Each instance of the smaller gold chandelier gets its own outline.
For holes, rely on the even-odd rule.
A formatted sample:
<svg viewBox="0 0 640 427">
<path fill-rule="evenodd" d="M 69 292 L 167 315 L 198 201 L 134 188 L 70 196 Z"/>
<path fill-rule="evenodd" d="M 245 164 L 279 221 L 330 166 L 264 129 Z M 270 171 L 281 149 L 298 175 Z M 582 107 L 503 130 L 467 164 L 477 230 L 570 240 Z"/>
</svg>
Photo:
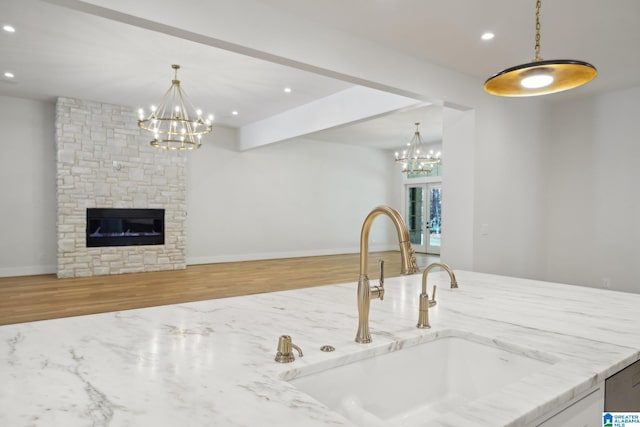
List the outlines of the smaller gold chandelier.
<svg viewBox="0 0 640 427">
<path fill-rule="evenodd" d="M 413 137 L 409 143 L 407 143 L 407 148 L 401 152 L 403 153 L 395 152 L 395 161 L 402 165 L 402 173 L 413 174 L 430 173 L 434 165 L 441 163 L 441 152 L 434 153 L 433 150 L 426 152 L 423 141 L 418 128 L 421 123 L 415 123 L 416 129 Z"/>
<path fill-rule="evenodd" d="M 536 23 L 535 56 L 532 62 L 511 67 L 501 71 L 486 80 L 483 88 L 487 93 L 498 96 L 515 97 L 523 97 L 549 94 L 568 90 L 586 84 L 597 76 L 597 69 L 592 65 L 583 61 L 563 59 L 559 60 L 543 60 L 540 56 L 540 16 L 541 0 L 536 1 Z"/>
<path fill-rule="evenodd" d="M 172 150 L 192 150 L 200 148 L 202 135 L 210 133 L 212 128 L 213 115 L 209 115 L 207 119 L 203 119 L 201 110 L 196 110 L 188 100 L 185 93 L 181 88 L 177 75 L 179 65 L 173 64 L 172 68 L 176 71 L 171 86 L 157 106 L 151 106 L 151 113 L 145 118 L 145 113 L 143 109 L 139 109 L 139 119 L 138 124 L 140 128 L 153 133 L 154 138 L 150 143 L 152 147 Z"/>
</svg>

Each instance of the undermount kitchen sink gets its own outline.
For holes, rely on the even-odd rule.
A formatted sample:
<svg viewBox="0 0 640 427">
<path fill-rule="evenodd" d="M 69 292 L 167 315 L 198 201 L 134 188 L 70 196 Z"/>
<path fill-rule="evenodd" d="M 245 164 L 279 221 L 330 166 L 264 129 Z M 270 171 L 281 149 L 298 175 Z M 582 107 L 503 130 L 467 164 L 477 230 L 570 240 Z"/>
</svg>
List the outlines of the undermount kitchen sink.
<svg viewBox="0 0 640 427">
<path fill-rule="evenodd" d="M 478 342 L 470 339 L 466 336 L 444 336 L 428 342 L 404 347 L 399 350 L 370 357 L 364 352 L 364 358 L 353 362 L 353 357 L 346 358 L 343 365 L 304 375 L 307 370 L 301 370 L 296 378 L 289 380 L 292 385 L 341 414 L 356 424 L 369 427 L 396 426 L 422 426 L 431 419 L 444 415 L 462 405 L 552 365 L 553 361 L 536 353 L 522 351 L 510 345 L 506 350 L 494 341 Z M 535 354 L 535 358 L 523 353 Z"/>
</svg>

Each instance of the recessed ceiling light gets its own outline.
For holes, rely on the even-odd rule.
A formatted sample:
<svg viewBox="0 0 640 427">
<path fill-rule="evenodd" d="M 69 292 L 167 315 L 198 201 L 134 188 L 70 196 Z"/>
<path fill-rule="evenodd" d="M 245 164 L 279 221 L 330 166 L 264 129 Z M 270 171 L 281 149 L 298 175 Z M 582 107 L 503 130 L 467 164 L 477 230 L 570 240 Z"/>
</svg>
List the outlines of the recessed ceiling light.
<svg viewBox="0 0 640 427">
<path fill-rule="evenodd" d="M 487 41 L 493 39 L 495 36 L 495 34 L 491 32 L 486 32 L 482 34 L 481 39 Z"/>
<path fill-rule="evenodd" d="M 284 90 L 285 93 L 291 93 L 292 91 L 293 90 L 289 87 L 285 87 Z"/>
<path fill-rule="evenodd" d="M 3 28 L 4 31 L 12 33 L 16 31 L 14 27 L 10 25 L 4 25 Z"/>
<path fill-rule="evenodd" d="M 233 112 L 232 110 L 232 115 L 237 116 L 239 114 L 238 111 L 234 110 Z"/>
<path fill-rule="evenodd" d="M 9 72 L 5 72 L 4 75 L 7 78 L 13 78 L 16 76 L 13 73 Z"/>
</svg>

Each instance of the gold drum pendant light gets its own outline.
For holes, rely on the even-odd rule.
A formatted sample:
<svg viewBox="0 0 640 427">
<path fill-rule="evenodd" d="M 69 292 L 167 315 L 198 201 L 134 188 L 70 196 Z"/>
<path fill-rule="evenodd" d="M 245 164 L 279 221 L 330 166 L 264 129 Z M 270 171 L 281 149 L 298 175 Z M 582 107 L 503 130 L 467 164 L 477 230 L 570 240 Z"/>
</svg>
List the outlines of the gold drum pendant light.
<svg viewBox="0 0 640 427">
<path fill-rule="evenodd" d="M 596 68 L 587 62 L 575 60 L 543 60 L 540 56 L 540 16 L 541 0 L 536 1 L 536 28 L 535 57 L 532 62 L 508 68 L 499 72 L 485 81 L 484 89 L 487 93 L 498 96 L 517 97 L 535 96 L 565 91 L 586 84 L 598 75 Z"/>
</svg>

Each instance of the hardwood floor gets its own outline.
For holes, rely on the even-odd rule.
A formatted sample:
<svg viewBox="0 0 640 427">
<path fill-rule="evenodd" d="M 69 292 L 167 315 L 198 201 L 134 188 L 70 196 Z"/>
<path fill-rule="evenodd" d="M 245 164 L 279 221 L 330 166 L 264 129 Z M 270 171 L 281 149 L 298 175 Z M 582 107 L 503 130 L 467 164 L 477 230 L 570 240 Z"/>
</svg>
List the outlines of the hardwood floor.
<svg viewBox="0 0 640 427">
<path fill-rule="evenodd" d="M 339 255 L 198 265 L 188 266 L 185 270 L 104 276 L 96 276 L 88 278 L 59 279 L 54 275 L 25 276 L 0 278 L 0 325 L 129 309 L 292 289 L 357 281 L 359 270 L 359 254 Z M 385 259 L 385 277 L 394 277 L 400 275 L 400 257 L 397 251 L 370 253 L 368 275 L 372 280 L 378 277 L 378 259 Z M 421 271 L 430 263 L 439 261 L 438 255 L 415 254 Z"/>
</svg>

